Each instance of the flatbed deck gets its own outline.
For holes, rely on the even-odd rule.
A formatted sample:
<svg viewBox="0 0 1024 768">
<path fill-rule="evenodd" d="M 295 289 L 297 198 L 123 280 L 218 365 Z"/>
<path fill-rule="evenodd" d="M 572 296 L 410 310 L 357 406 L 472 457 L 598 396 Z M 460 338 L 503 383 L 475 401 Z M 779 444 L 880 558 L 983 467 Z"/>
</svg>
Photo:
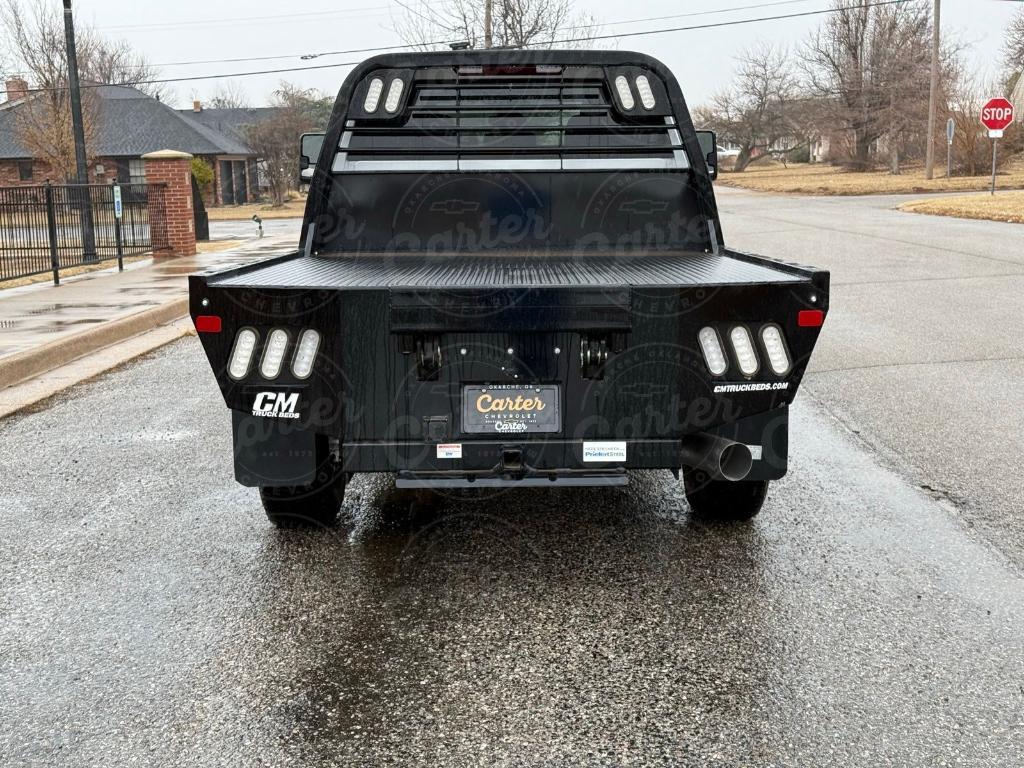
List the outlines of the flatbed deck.
<svg viewBox="0 0 1024 768">
<path fill-rule="evenodd" d="M 362 254 L 358 255 L 296 256 L 208 276 L 209 284 L 221 287 L 337 289 L 531 287 L 555 288 L 726 285 L 803 282 L 809 279 L 814 271 L 729 251 L 717 254 L 693 252 L 636 256 L 586 255 L 577 256 L 432 254 L 428 255 Z"/>
</svg>

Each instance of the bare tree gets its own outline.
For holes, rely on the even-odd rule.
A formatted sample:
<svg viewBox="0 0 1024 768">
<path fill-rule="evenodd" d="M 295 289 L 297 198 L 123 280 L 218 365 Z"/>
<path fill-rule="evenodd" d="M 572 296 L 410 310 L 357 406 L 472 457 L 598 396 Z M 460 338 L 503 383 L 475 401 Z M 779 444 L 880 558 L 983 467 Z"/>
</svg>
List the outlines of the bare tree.
<svg viewBox="0 0 1024 768">
<path fill-rule="evenodd" d="M 71 115 L 63 21 L 40 1 L 25 9 L 15 0 L 8 0 L 0 9 L 0 16 L 8 49 L 32 81 L 34 93 L 16 112 L 15 124 L 20 143 L 35 157 L 49 164 L 53 172 L 65 179 L 75 179 L 76 165 Z M 88 88 L 82 91 L 82 109 L 87 153 L 91 156 L 95 129 L 95 94 Z M 89 34 L 84 34 L 79 49 L 83 60 L 89 59 L 92 43 Z"/>
<path fill-rule="evenodd" d="M 715 130 L 723 140 L 739 145 L 740 153 L 736 160 L 734 171 L 742 172 L 758 157 L 771 152 L 779 140 L 794 133 L 789 113 L 797 94 L 797 81 L 792 72 L 791 62 L 787 50 L 763 44 L 755 48 L 744 51 L 738 58 L 738 68 L 731 87 L 715 95 L 710 104 L 698 109 L 697 116 L 701 126 Z"/>
<path fill-rule="evenodd" d="M 446 46 L 448 42 L 465 41 L 473 48 L 492 47 L 587 47 L 587 41 L 571 41 L 571 38 L 595 34 L 600 26 L 588 12 L 575 13 L 571 0 L 491 0 L 490 30 L 485 22 L 487 0 L 453 0 L 449 3 L 422 4 L 416 0 L 395 0 L 405 11 L 405 15 L 394 22 L 396 32 L 409 43 L 426 49 Z"/>
<path fill-rule="evenodd" d="M 1016 89 L 1024 75 L 1024 8 L 1020 8 L 1016 13 L 1006 31 L 1005 48 L 1005 56 L 1007 72 L 1006 92 L 1011 95 Z"/>
<path fill-rule="evenodd" d="M 298 177 L 298 143 L 303 133 L 325 128 L 330 111 L 330 99 L 314 89 L 302 89 L 287 83 L 282 83 L 274 93 L 271 104 L 275 111 L 271 116 L 248 127 L 245 132 L 247 142 L 257 155 L 271 191 L 272 202 L 275 207 L 283 205 L 288 191 L 293 188 Z"/>
<path fill-rule="evenodd" d="M 55 7 L 41 0 L 4 0 L 0 6 L 0 38 L 13 63 L 30 80 L 31 96 L 18 110 L 15 122 L 20 142 L 36 157 L 49 163 L 54 171 L 69 179 L 74 177 L 76 169 L 68 84 L 68 74 L 63 16 Z M 91 157 L 96 131 L 97 108 L 95 89 L 89 86 L 102 83 L 137 84 L 144 88 L 156 73 L 127 43 L 103 40 L 89 26 L 76 28 L 76 42 L 82 89 L 83 119 L 87 153 Z M 151 96 L 160 92 L 150 88 Z"/>
<path fill-rule="evenodd" d="M 242 86 L 235 81 L 230 80 L 219 85 L 209 101 L 209 107 L 222 109 L 227 108 L 247 108 L 251 106 L 248 95 Z"/>
<path fill-rule="evenodd" d="M 848 7 L 840 0 L 834 0 L 834 11 L 800 51 L 810 93 L 829 107 L 833 125 L 848 136 L 850 165 L 862 168 L 869 167 L 876 142 L 885 138 L 894 172 L 899 169 L 899 148 L 907 133 L 916 128 L 922 136 L 927 131 L 917 127 L 926 124 L 930 70 L 930 9 L 920 5 L 873 7 L 868 6 Z"/>
</svg>

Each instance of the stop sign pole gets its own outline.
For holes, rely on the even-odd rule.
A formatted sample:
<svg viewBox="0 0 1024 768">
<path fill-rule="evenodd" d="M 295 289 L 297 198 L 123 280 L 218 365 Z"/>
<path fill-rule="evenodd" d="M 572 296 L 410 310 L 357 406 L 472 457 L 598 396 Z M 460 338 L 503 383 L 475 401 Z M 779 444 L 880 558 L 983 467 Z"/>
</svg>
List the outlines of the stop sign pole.
<svg viewBox="0 0 1024 768">
<path fill-rule="evenodd" d="M 1002 138 L 1005 130 L 1015 120 L 1014 105 L 1005 98 L 992 98 L 984 105 L 981 111 L 981 122 L 989 131 L 989 135 L 993 142 L 993 157 L 991 194 L 995 195 L 998 139 Z"/>
</svg>

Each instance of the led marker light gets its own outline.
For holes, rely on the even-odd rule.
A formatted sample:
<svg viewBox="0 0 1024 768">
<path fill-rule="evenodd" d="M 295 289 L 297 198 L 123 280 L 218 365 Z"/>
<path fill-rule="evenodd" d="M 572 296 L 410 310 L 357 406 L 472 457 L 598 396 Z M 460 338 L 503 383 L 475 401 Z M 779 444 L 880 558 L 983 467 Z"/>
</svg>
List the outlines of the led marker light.
<svg viewBox="0 0 1024 768">
<path fill-rule="evenodd" d="M 374 77 L 370 82 L 364 102 L 364 111 L 368 113 L 372 113 L 376 111 L 378 106 L 383 89 L 384 83 L 382 79 L 378 77 Z"/>
<path fill-rule="evenodd" d="M 742 373 L 747 376 L 752 376 L 758 371 L 758 361 L 749 332 L 745 327 L 737 326 L 732 329 L 730 336 L 733 348 Z"/>
<path fill-rule="evenodd" d="M 650 110 L 654 108 L 656 101 L 649 80 L 646 75 L 639 75 L 635 81 L 642 105 L 645 109 Z"/>
<path fill-rule="evenodd" d="M 791 364 L 781 331 L 777 326 L 769 325 L 762 328 L 761 335 L 771 368 L 778 375 L 784 375 L 790 370 Z"/>
<path fill-rule="evenodd" d="M 320 342 L 320 335 L 316 330 L 308 329 L 302 333 L 298 342 L 292 364 L 292 371 L 296 378 L 307 379 L 311 373 Z"/>
<path fill-rule="evenodd" d="M 704 327 L 699 333 L 698 339 L 708 368 L 713 375 L 722 375 L 728 369 L 728 363 L 717 332 L 711 327 Z"/>
<path fill-rule="evenodd" d="M 400 78 L 396 78 L 391 81 L 385 103 L 385 110 L 390 113 L 397 112 L 401 99 L 404 88 L 404 81 Z"/>
<path fill-rule="evenodd" d="M 268 380 L 276 379 L 281 370 L 288 341 L 288 335 L 286 331 L 278 328 L 273 330 L 270 334 L 265 347 L 260 369 L 261 375 Z"/>
<path fill-rule="evenodd" d="M 233 349 L 229 360 L 228 373 L 232 379 L 239 380 L 246 376 L 249 370 L 258 338 L 256 331 L 250 328 L 243 328 L 236 337 Z"/>
<path fill-rule="evenodd" d="M 626 77 L 620 74 L 615 80 L 615 85 L 622 107 L 626 110 L 631 110 L 635 107 L 635 102 Z"/>
</svg>

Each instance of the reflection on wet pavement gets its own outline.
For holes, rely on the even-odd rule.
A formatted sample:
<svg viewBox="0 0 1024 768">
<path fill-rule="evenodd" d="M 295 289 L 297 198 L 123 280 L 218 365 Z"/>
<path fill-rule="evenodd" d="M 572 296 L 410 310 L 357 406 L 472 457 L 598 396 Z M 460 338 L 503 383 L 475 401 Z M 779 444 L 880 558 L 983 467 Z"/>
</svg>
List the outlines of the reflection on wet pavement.
<svg viewBox="0 0 1024 768">
<path fill-rule="evenodd" d="M 0 422 L 0 583 L 0 701 L 0 765 L 282 766 L 419 765 L 581 766 L 586 765 L 789 766 L 1018 766 L 1024 718 L 1024 579 L 942 507 L 884 467 L 803 396 L 793 411 L 790 475 L 773 487 L 762 516 L 749 524 L 714 527 L 691 519 L 679 483 L 667 472 L 636 473 L 627 488 L 433 494 L 398 491 L 386 476 L 355 476 L 346 498 L 344 525 L 322 532 L 279 532 L 267 525 L 255 492 L 232 481 L 230 421 L 211 375 L 182 379 L 182 371 L 207 370 L 199 343 L 186 339 L 68 394 L 44 410 Z"/>
</svg>

